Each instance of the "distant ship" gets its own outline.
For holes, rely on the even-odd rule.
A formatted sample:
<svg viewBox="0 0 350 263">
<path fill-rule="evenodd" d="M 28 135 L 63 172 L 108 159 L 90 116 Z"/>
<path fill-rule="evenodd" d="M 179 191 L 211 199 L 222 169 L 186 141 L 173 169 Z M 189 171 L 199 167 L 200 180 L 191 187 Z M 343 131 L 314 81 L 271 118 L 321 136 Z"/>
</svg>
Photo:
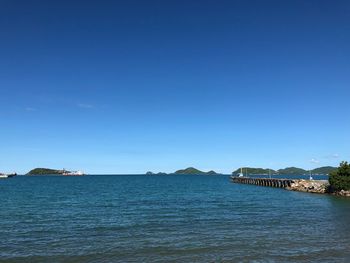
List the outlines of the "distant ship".
<svg viewBox="0 0 350 263">
<path fill-rule="evenodd" d="M 63 170 L 63 171 L 62 175 L 67 176 L 82 176 L 86 174 L 82 171 L 69 171 Z"/>
<path fill-rule="evenodd" d="M 0 179 L 9 178 L 13 177 L 17 175 L 17 173 L 5 174 L 0 173 Z"/>
<path fill-rule="evenodd" d="M 238 177 L 243 177 L 244 175 L 242 171 L 242 169 L 241 167 L 240 174 L 239 172 Z"/>
</svg>

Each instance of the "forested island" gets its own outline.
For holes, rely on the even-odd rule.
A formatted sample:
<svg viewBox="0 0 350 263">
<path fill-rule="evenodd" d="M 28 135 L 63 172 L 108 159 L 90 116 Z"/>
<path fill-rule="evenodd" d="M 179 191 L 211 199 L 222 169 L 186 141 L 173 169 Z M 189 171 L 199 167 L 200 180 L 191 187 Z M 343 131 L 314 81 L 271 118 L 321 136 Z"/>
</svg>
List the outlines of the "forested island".
<svg viewBox="0 0 350 263">
<path fill-rule="evenodd" d="M 199 175 L 217 175 L 219 174 L 212 170 L 211 170 L 207 172 L 202 171 L 192 167 L 190 167 L 188 168 L 175 171 L 174 175 L 175 174 L 187 174 L 192 175 L 190 174 Z"/>
<path fill-rule="evenodd" d="M 288 167 L 286 168 L 277 170 L 277 174 L 284 175 L 296 175 L 307 174 L 308 172 L 308 171 L 301 168 L 295 167 Z"/>
<path fill-rule="evenodd" d="M 150 175 L 220 175 L 220 173 L 216 173 L 215 171 L 211 170 L 207 172 L 202 171 L 193 167 L 189 167 L 185 169 L 182 169 L 178 170 L 173 173 L 166 173 L 162 172 L 156 173 L 150 172 L 150 171 L 145 174 Z"/>
<path fill-rule="evenodd" d="M 238 168 L 238 169 L 232 172 L 232 174 L 239 174 L 241 171 L 242 169 L 242 172 L 245 176 L 245 174 L 256 175 L 266 175 L 270 173 L 271 174 L 276 174 L 276 172 L 275 170 L 266 168 L 267 169 L 261 168 L 243 167 L 242 168 Z"/>
<path fill-rule="evenodd" d="M 26 174 L 29 175 L 62 175 L 64 172 L 64 170 L 59 170 L 47 168 L 36 168 L 34 169 L 33 169 Z"/>
<path fill-rule="evenodd" d="M 62 170 L 46 168 L 35 168 L 28 172 L 26 175 L 56 175 L 73 176 L 78 176 L 85 175 L 85 173 L 81 171 L 70 171 L 63 169 Z"/>
<path fill-rule="evenodd" d="M 295 167 L 289 167 L 282 169 L 276 170 L 268 168 L 258 168 L 246 167 L 242 167 L 242 171 L 244 175 L 248 174 L 249 175 L 269 175 L 267 174 L 276 175 L 303 175 L 311 173 L 311 174 L 322 175 L 327 175 L 337 170 L 337 168 L 336 167 L 328 166 L 323 166 L 325 167 L 321 167 L 310 170 L 306 170 L 301 168 Z M 241 168 L 239 168 L 231 173 L 234 175 L 238 174 L 241 172 Z"/>
<path fill-rule="evenodd" d="M 313 174 L 328 174 L 326 175 L 336 172 L 338 168 L 330 166 L 325 166 L 323 167 L 318 168 L 311 170 L 312 175 Z"/>
</svg>

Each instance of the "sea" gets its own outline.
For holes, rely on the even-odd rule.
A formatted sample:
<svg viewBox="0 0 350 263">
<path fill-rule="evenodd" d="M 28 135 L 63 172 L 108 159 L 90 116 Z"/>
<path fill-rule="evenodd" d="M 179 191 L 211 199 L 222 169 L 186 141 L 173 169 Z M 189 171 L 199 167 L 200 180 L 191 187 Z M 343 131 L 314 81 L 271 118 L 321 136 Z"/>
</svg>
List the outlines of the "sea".
<svg viewBox="0 0 350 263">
<path fill-rule="evenodd" d="M 228 176 L 171 175 L 167 176 L 133 175 L 96 175 L 79 177 L 47 176 L 21 176 L 0 180 L 0 262 L 350 262 L 350 199 L 333 196 L 289 191 L 283 189 L 231 183 Z"/>
</svg>

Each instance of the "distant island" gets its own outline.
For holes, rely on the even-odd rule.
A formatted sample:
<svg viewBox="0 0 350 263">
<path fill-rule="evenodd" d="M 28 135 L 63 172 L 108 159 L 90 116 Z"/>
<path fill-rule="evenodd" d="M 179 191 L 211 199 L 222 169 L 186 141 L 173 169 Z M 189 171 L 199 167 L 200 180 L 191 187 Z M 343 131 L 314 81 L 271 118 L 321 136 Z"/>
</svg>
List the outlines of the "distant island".
<svg viewBox="0 0 350 263">
<path fill-rule="evenodd" d="M 47 168 L 36 168 L 34 169 L 33 169 L 26 174 L 29 175 L 62 175 L 64 172 L 64 170 L 59 170 Z"/>
<path fill-rule="evenodd" d="M 169 175 L 167 173 L 161 172 L 156 173 L 149 171 L 145 174 L 148 175 Z"/>
<path fill-rule="evenodd" d="M 207 172 L 202 171 L 192 167 L 189 167 L 189 168 L 178 170 L 173 173 L 175 174 L 193 175 L 191 174 L 195 175 L 217 175 L 219 174 L 212 170 L 211 170 Z"/>
<path fill-rule="evenodd" d="M 328 166 L 323 166 L 325 167 L 321 167 L 310 170 L 305 170 L 301 168 L 295 167 L 289 167 L 282 169 L 276 170 L 268 168 L 258 168 L 246 167 L 242 167 L 242 170 L 243 174 L 254 175 L 269 175 L 267 174 L 276 175 L 300 175 L 309 174 L 310 172 L 315 175 L 328 175 L 332 172 L 336 171 L 337 169 L 336 167 Z M 231 173 L 234 175 L 239 174 L 241 170 L 241 168 L 239 168 Z"/>
<path fill-rule="evenodd" d="M 307 174 L 308 172 L 308 171 L 301 168 L 293 167 L 288 167 L 286 168 L 277 170 L 277 174 L 284 175 L 296 175 Z"/>
<path fill-rule="evenodd" d="M 326 166 L 318 168 L 311 170 L 312 175 L 313 174 L 325 174 L 329 175 L 329 174 L 337 171 L 338 169 L 338 168 L 330 166 Z"/>
<path fill-rule="evenodd" d="M 220 175 L 220 173 L 216 173 L 215 171 L 211 170 L 207 172 L 202 171 L 198 169 L 191 167 L 187 167 L 189 168 L 183 169 L 178 170 L 173 173 L 163 173 L 165 172 L 154 173 L 149 171 L 145 174 L 148 175 Z"/>
<path fill-rule="evenodd" d="M 28 172 L 26 175 L 54 175 L 73 176 L 80 176 L 85 175 L 84 172 L 80 171 L 68 171 L 64 169 L 60 170 L 56 169 L 44 168 L 35 168 Z"/>
<path fill-rule="evenodd" d="M 328 166 L 324 166 L 310 170 L 306 170 L 301 168 L 295 167 L 289 167 L 277 170 L 266 168 L 242 167 L 242 173 L 245 175 L 305 175 L 310 173 L 314 175 L 328 175 L 331 173 L 336 171 L 337 169 L 336 167 Z M 84 173 L 80 171 L 69 171 L 62 169 L 40 168 L 34 168 L 25 175 L 84 175 Z M 222 175 L 212 170 L 207 172 L 191 167 L 187 168 L 178 170 L 172 173 L 161 172 L 156 173 L 149 171 L 145 175 L 206 175 Z M 233 175 L 238 175 L 241 171 L 241 167 L 232 172 Z"/>
<path fill-rule="evenodd" d="M 272 174 L 276 174 L 276 172 L 275 170 L 266 168 L 267 169 L 261 168 L 243 167 L 242 168 L 242 172 L 245 176 L 245 174 L 256 175 L 266 175 L 270 173 Z M 238 168 L 238 169 L 232 172 L 232 174 L 239 174 L 241 172 L 241 168 Z"/>
</svg>

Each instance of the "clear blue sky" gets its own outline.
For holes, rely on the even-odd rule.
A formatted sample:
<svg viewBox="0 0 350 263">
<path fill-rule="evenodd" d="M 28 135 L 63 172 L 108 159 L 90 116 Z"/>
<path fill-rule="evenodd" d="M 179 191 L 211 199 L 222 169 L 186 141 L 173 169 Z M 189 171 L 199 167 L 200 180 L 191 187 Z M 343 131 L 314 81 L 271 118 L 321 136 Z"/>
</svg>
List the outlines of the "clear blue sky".
<svg viewBox="0 0 350 263">
<path fill-rule="evenodd" d="M 241 166 L 281 168 L 288 166 L 308 168 L 327 165 L 336 165 L 342 160 L 350 160 L 350 105 L 350 1 L 100 1 L 31 1 L 1 0 L 0 6 L 0 171 L 15 171 L 23 173 L 35 167 L 82 169 L 89 173 L 142 173 L 149 170 L 169 172 L 190 166 L 227 173 Z"/>
</svg>

